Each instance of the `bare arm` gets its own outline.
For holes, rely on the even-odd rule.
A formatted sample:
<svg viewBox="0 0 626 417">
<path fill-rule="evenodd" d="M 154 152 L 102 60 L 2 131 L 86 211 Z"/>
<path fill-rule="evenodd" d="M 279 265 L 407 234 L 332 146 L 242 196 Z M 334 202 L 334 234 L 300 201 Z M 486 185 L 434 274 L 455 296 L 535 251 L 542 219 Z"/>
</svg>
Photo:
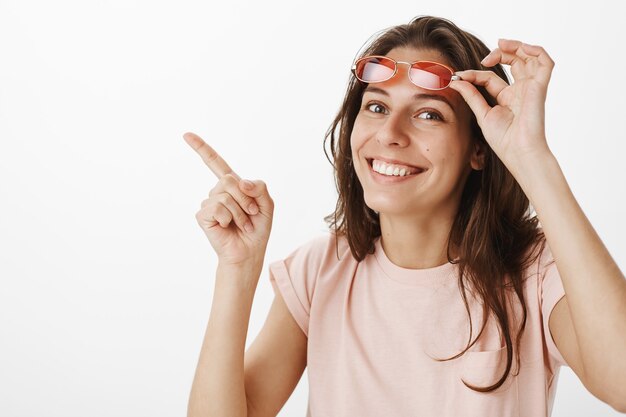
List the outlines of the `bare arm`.
<svg viewBox="0 0 626 417">
<path fill-rule="evenodd" d="M 239 268 L 218 266 L 216 275 L 215 288 L 212 307 L 193 383 L 188 406 L 188 417 L 205 416 L 213 416 L 228 417 L 232 416 L 243 417 L 247 416 L 247 404 L 244 381 L 244 355 L 246 338 L 252 304 L 262 265 Z"/>
<path fill-rule="evenodd" d="M 474 113 L 488 144 L 519 183 L 536 211 L 562 280 L 566 300 L 557 304 L 550 319 L 550 330 L 560 351 L 587 388 L 597 397 L 619 411 L 626 409 L 626 281 L 623 274 L 578 204 L 554 156 L 548 147 L 545 129 L 545 100 L 554 62 L 542 47 L 514 40 L 500 39 L 497 46 L 482 61 L 483 66 L 492 67 L 498 64 L 510 65 L 515 82 L 509 85 L 492 71 L 469 70 L 457 72 L 463 79 L 450 82 L 450 87 L 460 92 Z M 498 103 L 491 107 L 473 84 L 483 87 Z M 574 343 L 576 347 L 566 346 Z"/>
<path fill-rule="evenodd" d="M 626 350 L 626 281 L 620 270 L 575 199 L 555 158 L 549 156 L 535 162 L 529 161 L 524 181 L 520 182 L 535 207 L 560 274 L 565 292 L 566 304 L 553 311 L 550 323 L 550 329 L 559 350 L 587 388 L 597 397 L 619 411 L 626 411 L 626 360 L 623 355 Z"/>
<path fill-rule="evenodd" d="M 201 203 L 201 208 L 196 214 L 197 221 L 209 240 L 219 259 L 216 275 L 214 296 L 210 315 L 188 403 L 188 417 L 248 417 L 244 372 L 244 351 L 252 303 L 260 275 L 271 228 L 274 204 L 263 181 L 242 180 L 211 146 L 194 133 L 188 132 L 182 137 L 202 158 L 205 163 L 220 180 L 211 190 L 208 198 Z"/>
</svg>

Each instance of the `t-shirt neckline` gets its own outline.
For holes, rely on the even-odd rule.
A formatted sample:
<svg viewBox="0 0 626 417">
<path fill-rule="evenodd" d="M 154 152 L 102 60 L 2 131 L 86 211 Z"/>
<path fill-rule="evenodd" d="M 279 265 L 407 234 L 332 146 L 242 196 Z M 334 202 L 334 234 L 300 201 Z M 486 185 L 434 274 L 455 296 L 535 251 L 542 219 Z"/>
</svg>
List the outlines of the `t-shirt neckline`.
<svg viewBox="0 0 626 417">
<path fill-rule="evenodd" d="M 444 264 L 430 268 L 418 269 L 412 269 L 401 267 L 393 263 L 387 256 L 382 246 L 382 242 L 379 236 L 375 242 L 375 250 L 374 254 L 377 262 L 387 278 L 393 281 L 408 285 L 421 286 L 435 286 L 439 285 L 444 281 L 454 276 L 457 269 L 455 264 L 448 262 Z"/>
</svg>

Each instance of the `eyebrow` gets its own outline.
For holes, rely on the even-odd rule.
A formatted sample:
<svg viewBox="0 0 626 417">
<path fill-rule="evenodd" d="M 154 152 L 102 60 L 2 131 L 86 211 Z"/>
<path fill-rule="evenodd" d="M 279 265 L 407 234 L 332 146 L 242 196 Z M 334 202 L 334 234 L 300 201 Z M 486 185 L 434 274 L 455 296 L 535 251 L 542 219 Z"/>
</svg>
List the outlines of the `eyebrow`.
<svg viewBox="0 0 626 417">
<path fill-rule="evenodd" d="M 445 96 L 441 95 L 432 94 L 424 93 L 415 93 L 412 98 L 416 100 L 424 100 L 428 99 L 440 101 L 446 103 L 451 109 L 455 110 L 454 106 L 450 102 Z M 381 88 L 369 86 L 364 90 L 364 95 L 366 91 L 367 92 L 378 93 L 383 95 L 389 97 L 389 93 Z"/>
</svg>

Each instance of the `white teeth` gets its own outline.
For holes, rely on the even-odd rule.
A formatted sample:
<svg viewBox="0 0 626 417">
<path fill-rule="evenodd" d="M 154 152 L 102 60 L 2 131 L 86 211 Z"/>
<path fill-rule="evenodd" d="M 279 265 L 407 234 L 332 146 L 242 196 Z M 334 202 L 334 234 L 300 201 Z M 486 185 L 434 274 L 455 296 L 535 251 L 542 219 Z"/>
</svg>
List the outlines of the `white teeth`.
<svg viewBox="0 0 626 417">
<path fill-rule="evenodd" d="M 403 176 L 410 175 L 410 169 L 385 163 L 377 160 L 372 160 L 372 166 L 374 171 L 384 175 L 393 176 Z"/>
</svg>

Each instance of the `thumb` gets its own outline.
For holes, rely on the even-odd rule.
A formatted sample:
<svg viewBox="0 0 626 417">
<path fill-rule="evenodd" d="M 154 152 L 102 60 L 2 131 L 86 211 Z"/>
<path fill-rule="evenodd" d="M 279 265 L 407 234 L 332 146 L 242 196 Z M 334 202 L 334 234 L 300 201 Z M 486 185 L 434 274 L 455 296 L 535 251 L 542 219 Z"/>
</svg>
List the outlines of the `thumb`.
<svg viewBox="0 0 626 417">
<path fill-rule="evenodd" d="M 255 200 L 259 207 L 260 211 L 265 212 L 269 212 L 273 211 L 273 202 L 268 192 L 266 184 L 263 181 L 257 180 L 252 181 L 244 179 L 239 182 L 239 187 L 243 192 L 245 194 L 255 199 Z"/>
</svg>

